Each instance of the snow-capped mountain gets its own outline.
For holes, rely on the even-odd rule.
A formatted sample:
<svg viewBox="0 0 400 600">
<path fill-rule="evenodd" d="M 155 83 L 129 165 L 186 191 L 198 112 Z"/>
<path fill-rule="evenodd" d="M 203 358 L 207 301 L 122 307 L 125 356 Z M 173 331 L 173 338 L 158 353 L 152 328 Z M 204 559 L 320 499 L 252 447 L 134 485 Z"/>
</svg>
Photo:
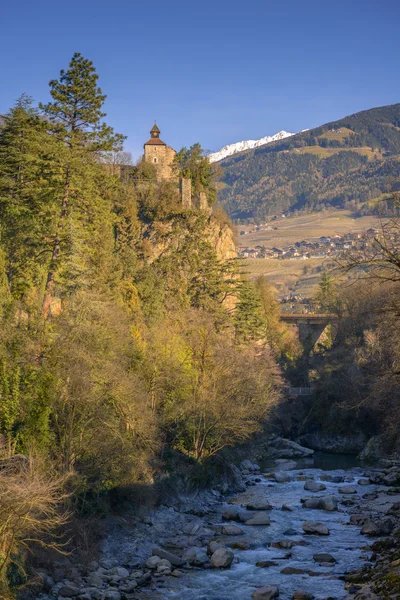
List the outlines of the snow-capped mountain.
<svg viewBox="0 0 400 600">
<path fill-rule="evenodd" d="M 243 141 L 227 145 L 217 152 L 208 155 L 210 162 L 216 162 L 221 160 L 236 153 L 251 149 L 268 144 L 275 141 L 281 140 L 290 136 L 295 135 L 294 133 L 290 133 L 283 130 L 272 136 L 267 136 L 257 140 L 251 140 Z"/>
</svg>

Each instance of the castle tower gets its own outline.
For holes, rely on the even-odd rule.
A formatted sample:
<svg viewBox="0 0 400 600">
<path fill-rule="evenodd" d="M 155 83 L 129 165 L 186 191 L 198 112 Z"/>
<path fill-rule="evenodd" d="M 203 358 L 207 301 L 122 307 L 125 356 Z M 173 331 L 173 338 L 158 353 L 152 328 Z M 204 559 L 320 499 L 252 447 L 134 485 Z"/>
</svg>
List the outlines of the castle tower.
<svg viewBox="0 0 400 600">
<path fill-rule="evenodd" d="M 173 177 L 173 173 L 171 167 L 176 151 L 160 139 L 160 130 L 155 123 L 150 131 L 151 137 L 144 145 L 144 159 L 155 166 L 157 171 L 157 178 L 161 180 L 165 179 L 169 179 Z"/>
</svg>

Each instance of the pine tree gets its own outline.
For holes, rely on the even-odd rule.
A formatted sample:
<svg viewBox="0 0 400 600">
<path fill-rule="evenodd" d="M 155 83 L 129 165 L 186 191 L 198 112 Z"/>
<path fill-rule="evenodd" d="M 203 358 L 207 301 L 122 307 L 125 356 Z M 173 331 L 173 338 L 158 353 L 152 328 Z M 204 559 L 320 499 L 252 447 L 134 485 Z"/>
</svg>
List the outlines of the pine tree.
<svg viewBox="0 0 400 600">
<path fill-rule="evenodd" d="M 100 172 L 99 157 L 102 152 L 120 151 L 122 147 L 123 136 L 114 133 L 113 129 L 101 121 L 105 116 L 102 107 L 106 98 L 97 84 L 98 76 L 91 61 L 76 53 L 73 57 L 67 71 L 61 71 L 59 80 L 50 81 L 50 91 L 53 101 L 40 107 L 49 124 L 49 129 L 53 136 L 62 141 L 63 148 L 55 158 L 59 165 L 61 176 L 58 200 L 59 204 L 56 230 L 51 243 L 51 257 L 48 264 L 43 305 L 44 315 L 48 313 L 56 276 L 60 269 L 60 258 L 63 249 L 70 259 L 67 269 L 70 279 L 78 279 L 84 269 L 81 259 L 79 245 L 84 245 L 89 233 L 85 227 L 97 222 L 98 212 L 107 212 L 109 207 L 105 205 L 99 189 Z M 72 213 L 74 217 L 67 228 L 66 225 Z"/>
<path fill-rule="evenodd" d="M 41 275 L 41 264 L 47 245 L 43 232 L 48 229 L 52 216 L 51 212 L 54 182 L 46 154 L 50 152 L 52 142 L 38 113 L 32 106 L 32 99 L 24 94 L 3 118 L 3 125 L 0 130 L 0 240 L 4 252 L 5 270 L 10 288 L 14 297 L 21 298 L 33 287 L 39 283 Z"/>
<path fill-rule="evenodd" d="M 262 306 L 260 297 L 253 283 L 247 280 L 243 280 L 241 286 L 238 303 L 235 310 L 234 317 L 234 323 L 237 342 L 247 342 L 251 340 L 257 340 L 263 336 L 264 321 L 262 311 Z"/>
</svg>

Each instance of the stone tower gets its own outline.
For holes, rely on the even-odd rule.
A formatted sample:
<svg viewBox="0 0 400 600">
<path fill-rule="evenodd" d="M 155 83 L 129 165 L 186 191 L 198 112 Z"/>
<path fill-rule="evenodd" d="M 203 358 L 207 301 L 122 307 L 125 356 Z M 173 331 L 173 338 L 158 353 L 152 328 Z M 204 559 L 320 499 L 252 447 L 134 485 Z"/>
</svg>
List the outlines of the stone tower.
<svg viewBox="0 0 400 600">
<path fill-rule="evenodd" d="M 144 145 L 144 159 L 155 166 L 157 171 L 157 178 L 161 180 L 170 179 L 174 176 L 171 167 L 176 151 L 160 139 L 160 130 L 155 123 L 150 131 L 151 137 Z"/>
</svg>

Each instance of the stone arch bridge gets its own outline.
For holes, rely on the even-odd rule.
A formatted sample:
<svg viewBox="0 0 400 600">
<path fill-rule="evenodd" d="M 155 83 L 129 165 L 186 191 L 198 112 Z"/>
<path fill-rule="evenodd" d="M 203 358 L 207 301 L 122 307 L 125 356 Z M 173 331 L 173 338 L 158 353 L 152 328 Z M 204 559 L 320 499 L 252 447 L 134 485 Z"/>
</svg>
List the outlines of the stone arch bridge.
<svg viewBox="0 0 400 600">
<path fill-rule="evenodd" d="M 299 331 L 299 339 L 305 349 L 310 350 L 313 348 L 318 341 L 328 325 L 336 325 L 338 319 L 337 315 L 330 313 L 286 313 L 288 314 L 282 313 L 280 316 L 281 321 L 291 325 L 297 326 Z"/>
</svg>

